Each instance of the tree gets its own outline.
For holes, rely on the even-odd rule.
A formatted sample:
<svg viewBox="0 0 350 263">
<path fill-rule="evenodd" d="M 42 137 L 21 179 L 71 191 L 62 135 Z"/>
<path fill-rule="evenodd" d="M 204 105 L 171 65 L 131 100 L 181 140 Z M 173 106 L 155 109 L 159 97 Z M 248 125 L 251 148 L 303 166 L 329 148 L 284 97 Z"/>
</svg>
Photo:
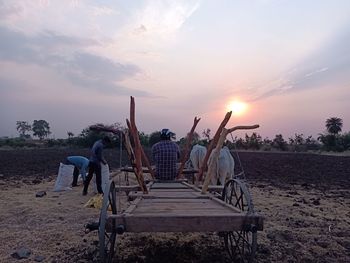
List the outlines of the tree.
<svg viewBox="0 0 350 263">
<path fill-rule="evenodd" d="M 332 117 L 326 120 L 326 126 L 325 124 L 327 131 L 331 134 L 336 135 L 340 132 L 341 132 L 343 124 L 343 120 L 340 118 L 336 117 Z"/>
<path fill-rule="evenodd" d="M 205 139 L 209 142 L 211 138 L 211 134 L 210 136 L 211 131 L 208 127 L 207 129 L 204 129 L 202 133 L 202 134 L 204 138 Z"/>
<path fill-rule="evenodd" d="M 159 131 L 154 131 L 156 132 L 152 132 L 149 136 L 149 146 L 151 146 L 160 141 L 161 139 L 161 132 Z"/>
<path fill-rule="evenodd" d="M 36 136 L 41 140 L 46 137 L 50 134 L 51 134 L 49 124 L 47 121 L 43 120 L 34 120 L 32 127 L 33 135 L 34 136 Z"/>
<path fill-rule="evenodd" d="M 260 148 L 262 144 L 262 139 L 260 135 L 254 132 L 253 132 L 251 136 L 250 136 L 247 134 L 245 134 L 245 139 L 247 148 L 250 149 L 256 149 L 256 150 L 260 149 Z"/>
<path fill-rule="evenodd" d="M 272 146 L 283 151 L 285 151 L 287 148 L 287 144 L 282 135 L 283 134 L 279 134 L 274 136 L 276 137 L 273 139 Z"/>
<path fill-rule="evenodd" d="M 74 138 L 74 133 L 70 131 L 67 131 L 68 139 L 72 138 L 73 136 Z"/>
<path fill-rule="evenodd" d="M 25 138 L 25 137 L 29 137 L 29 135 L 26 135 L 26 131 L 27 132 L 31 131 L 32 128 L 30 124 L 26 121 L 17 121 L 16 124 L 16 128 L 20 135 L 20 137 Z"/>
</svg>

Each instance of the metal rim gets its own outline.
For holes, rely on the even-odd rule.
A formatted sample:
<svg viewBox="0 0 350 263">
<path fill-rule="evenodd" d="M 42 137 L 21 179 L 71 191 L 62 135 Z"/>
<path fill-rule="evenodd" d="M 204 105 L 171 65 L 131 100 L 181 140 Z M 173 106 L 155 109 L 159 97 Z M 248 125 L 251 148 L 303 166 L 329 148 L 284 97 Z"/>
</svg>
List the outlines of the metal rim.
<svg viewBox="0 0 350 263">
<path fill-rule="evenodd" d="M 239 231 L 234 231 L 226 232 L 223 234 L 225 246 L 227 250 L 229 255 L 233 262 L 248 262 L 250 263 L 254 261 L 254 259 L 257 247 L 257 235 L 256 231 L 253 232 L 249 229 L 243 229 Z M 226 183 L 222 193 L 222 200 L 231 205 L 238 208 L 243 212 L 249 214 L 254 213 L 254 209 L 251 197 L 247 187 L 246 187 L 245 183 L 238 179 L 231 179 Z"/>
<path fill-rule="evenodd" d="M 108 215 L 113 214 L 117 214 L 116 198 L 115 183 L 111 180 L 106 186 L 103 198 L 103 202 L 101 211 L 100 215 L 99 226 L 99 236 L 100 256 L 101 262 L 111 262 L 115 254 L 116 250 L 115 244 L 117 232 L 116 231 L 116 225 L 115 221 L 112 221 L 112 232 L 106 232 L 106 224 Z"/>
</svg>

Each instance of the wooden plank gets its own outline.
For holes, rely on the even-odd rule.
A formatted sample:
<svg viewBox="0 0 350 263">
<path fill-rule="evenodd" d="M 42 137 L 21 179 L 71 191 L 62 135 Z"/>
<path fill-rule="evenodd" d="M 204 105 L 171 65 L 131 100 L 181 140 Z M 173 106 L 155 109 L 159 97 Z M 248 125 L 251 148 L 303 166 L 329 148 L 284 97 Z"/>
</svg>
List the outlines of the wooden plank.
<svg viewBox="0 0 350 263">
<path fill-rule="evenodd" d="M 141 189 L 142 188 L 138 185 L 128 185 L 130 186 L 124 185 L 116 185 L 115 188 L 117 192 L 120 191 L 140 191 Z"/>
<path fill-rule="evenodd" d="M 125 214 L 129 214 L 133 212 L 141 201 L 143 199 L 140 197 L 138 198 L 135 200 L 134 199 L 134 203 L 129 206 L 124 213 Z"/>
<path fill-rule="evenodd" d="M 258 230 L 263 230 L 263 217 L 257 215 L 231 214 L 218 214 L 209 216 L 207 215 L 194 215 L 186 213 L 187 214 L 166 215 L 168 216 L 148 214 L 136 215 L 130 214 L 112 215 L 108 216 L 107 221 L 108 221 L 107 226 L 111 226 L 112 221 L 116 219 L 116 225 L 122 224 L 127 232 L 210 232 L 233 231 L 238 231 L 244 229 L 249 225 L 255 225 Z M 107 229 L 107 231 L 111 231 L 111 229 Z"/>
<path fill-rule="evenodd" d="M 167 183 L 159 182 L 154 182 L 154 183 L 151 188 L 154 189 L 166 188 L 169 189 L 180 189 L 189 188 L 185 185 L 184 185 L 180 182 Z"/>
<path fill-rule="evenodd" d="M 214 202 L 208 198 L 204 199 L 190 198 L 185 199 L 173 198 L 163 199 L 157 198 L 155 199 L 143 199 L 142 202 L 143 205 L 149 205 L 161 203 L 177 202 L 188 203 L 207 203 Z"/>
<path fill-rule="evenodd" d="M 193 193 L 188 193 L 185 195 L 180 195 L 180 193 L 176 193 L 172 194 L 173 193 L 168 193 L 167 195 L 156 193 L 151 193 L 146 195 L 141 192 L 132 192 L 134 193 L 129 193 L 129 196 L 130 198 L 134 198 L 141 197 L 145 199 L 154 199 L 158 198 L 167 199 L 175 199 L 173 198 L 182 199 L 194 198 L 201 199 L 207 199 L 210 197 L 203 195 L 197 195 Z"/>
</svg>

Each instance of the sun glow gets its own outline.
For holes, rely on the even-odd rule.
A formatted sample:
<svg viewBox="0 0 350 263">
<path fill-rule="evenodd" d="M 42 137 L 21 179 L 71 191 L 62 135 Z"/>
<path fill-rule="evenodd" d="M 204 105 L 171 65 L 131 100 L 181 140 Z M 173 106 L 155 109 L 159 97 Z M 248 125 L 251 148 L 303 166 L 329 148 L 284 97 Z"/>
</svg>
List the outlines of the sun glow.
<svg viewBox="0 0 350 263">
<path fill-rule="evenodd" d="M 228 104 L 227 109 L 230 111 L 232 111 L 232 114 L 238 116 L 242 115 L 246 112 L 248 107 L 247 103 L 241 101 L 235 100 L 236 101 L 232 101 Z"/>
</svg>

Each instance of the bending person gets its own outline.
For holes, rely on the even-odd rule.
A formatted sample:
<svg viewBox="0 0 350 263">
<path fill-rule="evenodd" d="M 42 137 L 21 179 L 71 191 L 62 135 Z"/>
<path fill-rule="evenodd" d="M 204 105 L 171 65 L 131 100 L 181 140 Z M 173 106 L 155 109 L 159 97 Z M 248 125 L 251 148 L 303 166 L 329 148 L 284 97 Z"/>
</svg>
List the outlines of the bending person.
<svg viewBox="0 0 350 263">
<path fill-rule="evenodd" d="M 82 156 L 68 156 L 66 160 L 66 164 L 73 165 L 74 167 L 73 178 L 72 187 L 74 187 L 78 186 L 77 184 L 79 173 L 80 173 L 83 180 L 85 183 L 86 177 L 86 173 L 89 166 L 89 160 L 86 158 Z"/>
</svg>

